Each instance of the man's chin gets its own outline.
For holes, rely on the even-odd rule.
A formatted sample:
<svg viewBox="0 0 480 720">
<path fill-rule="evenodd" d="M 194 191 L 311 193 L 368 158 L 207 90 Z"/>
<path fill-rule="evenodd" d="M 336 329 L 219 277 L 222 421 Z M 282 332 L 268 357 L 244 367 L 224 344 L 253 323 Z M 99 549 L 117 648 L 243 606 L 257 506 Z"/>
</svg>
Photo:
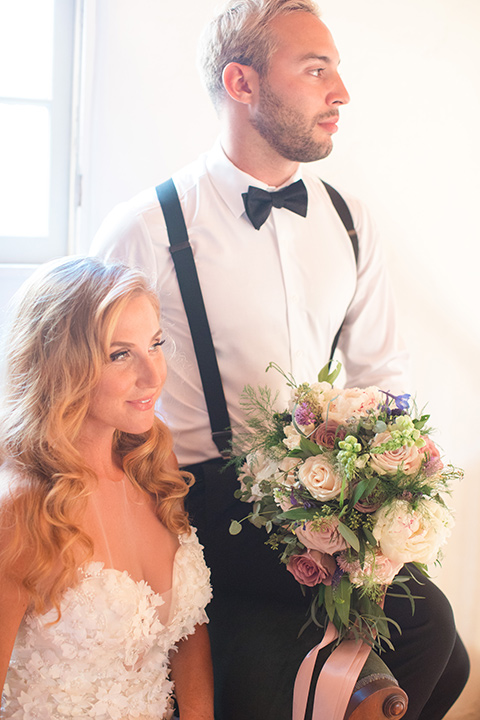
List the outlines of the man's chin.
<svg viewBox="0 0 480 720">
<path fill-rule="evenodd" d="M 324 142 L 320 145 L 316 145 L 315 147 L 293 150 L 284 155 L 285 158 L 293 162 L 306 163 L 314 162 L 326 158 L 332 151 L 333 147 L 333 143 L 331 140 L 328 142 Z"/>
</svg>

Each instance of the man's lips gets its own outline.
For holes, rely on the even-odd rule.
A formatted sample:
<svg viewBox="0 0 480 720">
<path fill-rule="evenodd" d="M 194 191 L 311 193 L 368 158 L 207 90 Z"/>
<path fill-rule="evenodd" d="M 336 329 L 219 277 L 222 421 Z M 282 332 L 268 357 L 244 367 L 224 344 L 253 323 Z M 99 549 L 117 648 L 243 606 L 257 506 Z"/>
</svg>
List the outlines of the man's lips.
<svg viewBox="0 0 480 720">
<path fill-rule="evenodd" d="M 335 133 L 339 130 L 337 125 L 339 118 L 338 116 L 333 116 L 330 118 L 326 118 L 322 120 L 317 123 L 324 130 L 329 133 Z"/>
</svg>

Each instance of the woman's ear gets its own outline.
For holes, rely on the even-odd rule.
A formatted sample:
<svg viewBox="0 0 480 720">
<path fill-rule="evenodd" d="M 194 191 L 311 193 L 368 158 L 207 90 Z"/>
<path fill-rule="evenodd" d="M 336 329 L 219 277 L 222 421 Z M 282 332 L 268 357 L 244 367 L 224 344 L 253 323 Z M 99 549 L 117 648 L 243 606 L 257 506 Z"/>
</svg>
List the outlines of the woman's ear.
<svg viewBox="0 0 480 720">
<path fill-rule="evenodd" d="M 259 85 L 258 73 L 252 67 L 234 62 L 227 64 L 223 71 L 223 83 L 226 91 L 232 99 L 243 104 L 251 104 L 256 95 Z"/>
</svg>

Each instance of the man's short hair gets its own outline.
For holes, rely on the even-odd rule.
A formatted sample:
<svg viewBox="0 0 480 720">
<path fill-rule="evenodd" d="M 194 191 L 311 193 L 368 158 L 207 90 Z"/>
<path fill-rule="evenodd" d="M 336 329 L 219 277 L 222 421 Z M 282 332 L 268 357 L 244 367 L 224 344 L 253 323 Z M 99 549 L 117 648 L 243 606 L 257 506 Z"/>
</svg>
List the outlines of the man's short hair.
<svg viewBox="0 0 480 720">
<path fill-rule="evenodd" d="M 270 29 L 270 23 L 275 17 L 297 11 L 308 12 L 318 17 L 320 13 L 314 0 L 230 0 L 204 30 L 200 43 L 198 61 L 205 85 L 216 108 L 219 109 L 225 96 L 225 91 L 222 78 L 224 68 L 231 62 L 236 62 L 253 67 L 263 77 L 267 71 L 270 59 L 275 47 L 275 39 Z"/>
</svg>

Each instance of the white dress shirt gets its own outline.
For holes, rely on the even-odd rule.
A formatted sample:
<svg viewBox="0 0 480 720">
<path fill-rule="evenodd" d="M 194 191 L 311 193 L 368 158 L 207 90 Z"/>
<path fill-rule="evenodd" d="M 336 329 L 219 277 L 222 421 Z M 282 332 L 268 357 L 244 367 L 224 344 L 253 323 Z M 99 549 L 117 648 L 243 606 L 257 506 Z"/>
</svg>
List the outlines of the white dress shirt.
<svg viewBox="0 0 480 720">
<path fill-rule="evenodd" d="M 274 209 L 260 230 L 255 230 L 245 213 L 242 195 L 250 185 L 273 190 L 235 167 L 226 157 L 218 142 L 211 151 L 173 176 L 186 221 L 233 428 L 243 421 L 240 396 L 245 385 L 270 385 L 279 395 L 277 406 L 282 410 L 289 394 L 280 375 L 272 370 L 265 374 L 266 366 L 273 361 L 300 382 L 315 380 L 319 370 L 327 362 L 334 337 L 345 317 L 340 342 L 348 386 L 379 385 L 382 389 L 400 392 L 408 389 L 406 353 L 397 335 L 394 305 L 374 225 L 364 207 L 356 199 L 346 196 L 359 238 L 359 255 L 357 268 L 350 239 L 319 178 L 302 168 L 285 185 L 302 177 L 308 190 L 308 210 L 306 219 L 284 208 Z M 111 211 L 97 234 L 91 252 L 106 259 L 120 259 L 145 271 L 156 285 L 160 299 L 163 329 L 171 347 L 166 352 L 169 371 L 158 409 L 174 435 L 176 453 L 181 466 L 219 456 L 210 434 L 209 420 L 191 338 L 170 253 L 164 218 L 153 187 Z"/>
</svg>

